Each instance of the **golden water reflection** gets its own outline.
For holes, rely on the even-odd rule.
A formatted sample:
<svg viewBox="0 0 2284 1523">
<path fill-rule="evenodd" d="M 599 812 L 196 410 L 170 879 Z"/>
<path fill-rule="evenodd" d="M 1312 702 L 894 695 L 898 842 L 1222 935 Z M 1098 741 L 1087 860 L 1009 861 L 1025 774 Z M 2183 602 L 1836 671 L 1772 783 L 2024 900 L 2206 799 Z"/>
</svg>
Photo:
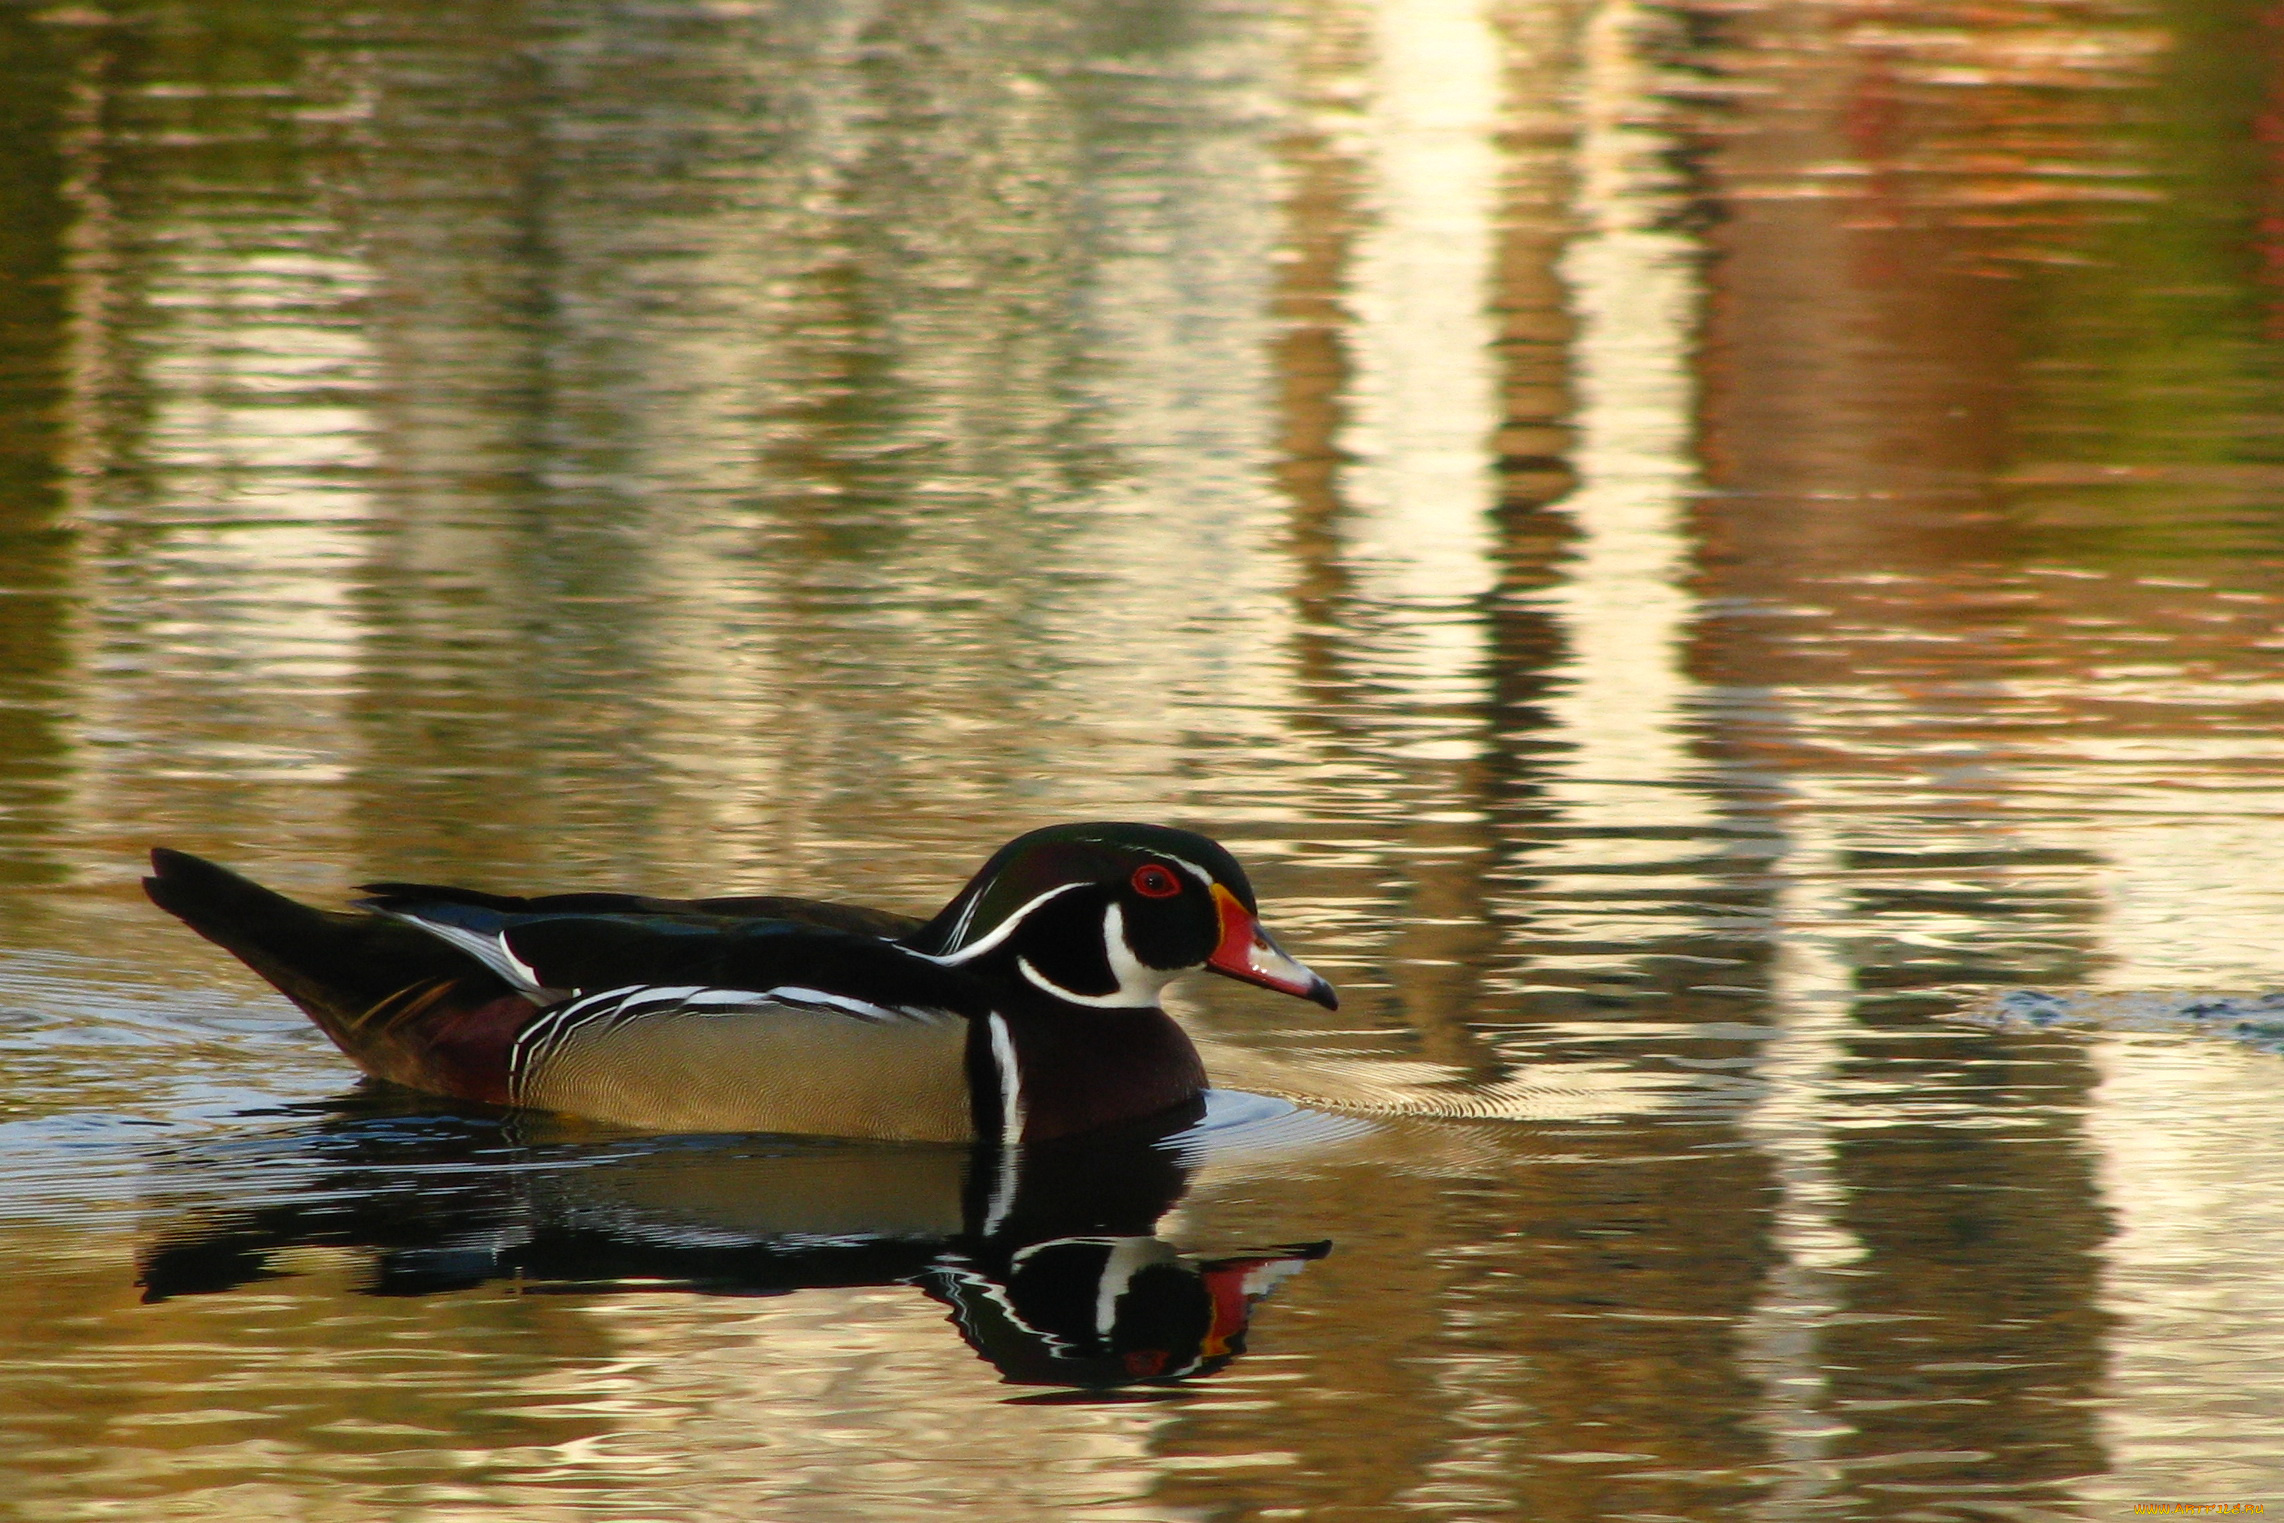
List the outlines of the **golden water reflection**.
<svg viewBox="0 0 2284 1523">
<path fill-rule="evenodd" d="M 0 1442 L 42 1516 L 801 1516 L 2100 1517 L 2126 1496 L 2284 1496 L 2275 1388 L 2275 1056 L 2204 1035 L 1980 1029 L 1940 1018 L 1988 988 L 2255 990 L 2278 981 L 2280 540 L 2271 29 L 2252 8 L 1674 6 L 1496 0 L 1217 6 L 208 5 L 0 11 L 0 1041 L 8 1051 Z M 164 839 L 320 897 L 367 877 L 809 892 L 923 909 L 1017 830 L 1085 815 L 1180 819 L 1232 843 L 1294 944 L 1344 988 L 1337 1017 L 1203 988 L 1187 998 L 1221 1081 L 1377 1119 L 1265 1160 L 1207 1163 L 1155 1232 L 1194 1256 L 1334 1239 L 1265 1306 L 1246 1358 L 1155 1401 L 1018 1402 L 910 1286 L 811 1287 L 780 1297 L 356 1293 L 368 1245 L 279 1246 L 287 1276 L 141 1305 L 158 1147 L 232 1147 L 347 1086 L 315 1033 L 134 897 L 141 847 Z M 282 1175 L 248 1197 L 323 1212 Z"/>
</svg>

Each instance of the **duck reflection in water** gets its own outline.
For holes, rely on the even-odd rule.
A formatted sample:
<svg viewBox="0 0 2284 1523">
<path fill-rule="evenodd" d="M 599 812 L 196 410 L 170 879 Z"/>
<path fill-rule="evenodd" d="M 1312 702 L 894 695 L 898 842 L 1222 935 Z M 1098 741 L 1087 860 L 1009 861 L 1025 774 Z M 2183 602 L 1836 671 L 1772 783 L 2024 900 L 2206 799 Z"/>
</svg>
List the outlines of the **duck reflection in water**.
<svg viewBox="0 0 2284 1523">
<path fill-rule="evenodd" d="M 440 1113 L 433 1102 L 377 1086 L 345 1110 L 284 1132 L 167 1152 L 152 1181 L 153 1237 L 139 1265 L 146 1303 L 278 1278 L 272 1256 L 307 1246 L 373 1251 L 367 1294 L 422 1296 L 506 1280 L 525 1293 L 596 1294 L 673 1291 L 765 1296 L 812 1288 L 909 1284 L 946 1305 L 961 1336 L 1011 1383 L 1091 1389 L 1180 1381 L 1218 1371 L 1241 1353 L 1252 1311 L 1273 1286 L 1329 1251 L 1329 1243 L 1287 1244 L 1203 1259 L 1182 1252 L 1153 1231 L 1187 1188 L 1207 1100 L 1152 1122 L 1001 1153 L 995 1148 L 745 1136 L 572 1139 L 534 1136 L 529 1119 Z"/>
</svg>

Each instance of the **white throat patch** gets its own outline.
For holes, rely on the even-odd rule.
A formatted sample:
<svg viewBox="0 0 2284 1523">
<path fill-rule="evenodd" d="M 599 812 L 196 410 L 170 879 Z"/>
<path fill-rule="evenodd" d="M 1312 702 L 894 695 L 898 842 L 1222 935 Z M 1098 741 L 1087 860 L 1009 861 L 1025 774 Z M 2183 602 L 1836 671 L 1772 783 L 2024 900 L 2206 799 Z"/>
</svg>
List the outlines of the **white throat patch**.
<svg viewBox="0 0 2284 1523">
<path fill-rule="evenodd" d="M 1180 970 L 1160 970 L 1143 963 L 1134 953 L 1124 933 L 1122 906 L 1114 902 L 1106 910 L 1103 927 L 1104 953 L 1118 987 L 1113 992 L 1101 995 L 1081 994 L 1058 985 L 1041 973 L 1027 958 L 1017 957 L 1018 970 L 1031 984 L 1059 999 L 1087 1007 L 1133 1009 L 1157 1007 L 1163 989 Z"/>
</svg>

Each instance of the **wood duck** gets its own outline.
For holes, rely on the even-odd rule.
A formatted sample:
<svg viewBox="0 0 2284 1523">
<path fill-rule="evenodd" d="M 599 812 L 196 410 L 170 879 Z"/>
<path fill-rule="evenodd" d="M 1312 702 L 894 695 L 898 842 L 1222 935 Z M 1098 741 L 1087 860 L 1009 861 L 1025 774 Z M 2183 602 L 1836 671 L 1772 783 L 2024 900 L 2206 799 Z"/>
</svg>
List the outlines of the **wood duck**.
<svg viewBox="0 0 2284 1523">
<path fill-rule="evenodd" d="M 364 1072 L 425 1092 L 581 1116 L 656 1131 L 760 1131 L 924 1141 L 1037 1141 L 1152 1115 L 1197 1097 L 1206 1079 L 1191 1040 L 1158 1004 L 1173 977 L 1200 968 L 1335 1007 L 1331 985 L 1285 953 L 1261 926 L 1245 872 L 1221 846 L 1193 832 L 1136 823 L 1049 826 L 1008 842 L 932 920 L 794 898 L 655 899 L 606 892 L 522 898 L 404 882 L 365 885 L 359 914 L 314 910 L 186 853 L 157 848 L 145 887 L 153 901 L 241 959 L 294 1001 Z"/>
</svg>

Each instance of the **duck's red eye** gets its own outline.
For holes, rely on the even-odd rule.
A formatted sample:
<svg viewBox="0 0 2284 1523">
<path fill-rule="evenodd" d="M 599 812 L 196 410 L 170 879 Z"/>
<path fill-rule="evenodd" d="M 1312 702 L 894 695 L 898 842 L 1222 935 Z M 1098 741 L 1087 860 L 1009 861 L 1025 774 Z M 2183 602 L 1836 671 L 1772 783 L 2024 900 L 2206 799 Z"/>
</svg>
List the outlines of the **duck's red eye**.
<svg viewBox="0 0 2284 1523">
<path fill-rule="evenodd" d="M 1181 884 L 1173 872 L 1158 864 L 1147 864 L 1137 869 L 1131 879 L 1132 885 L 1137 892 L 1147 897 L 1156 898 L 1170 897 L 1180 892 Z"/>
</svg>

